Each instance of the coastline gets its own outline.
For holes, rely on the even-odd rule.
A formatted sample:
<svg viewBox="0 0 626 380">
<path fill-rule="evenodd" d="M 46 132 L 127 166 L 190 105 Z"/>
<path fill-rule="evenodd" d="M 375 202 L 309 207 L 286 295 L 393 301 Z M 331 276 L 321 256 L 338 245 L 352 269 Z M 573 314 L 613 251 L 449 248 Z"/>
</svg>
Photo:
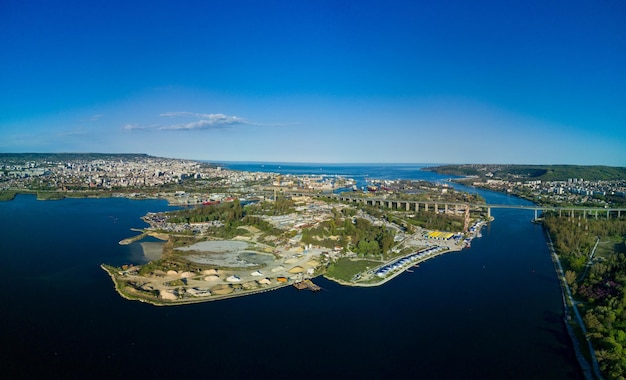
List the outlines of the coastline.
<svg viewBox="0 0 626 380">
<path fill-rule="evenodd" d="M 212 294 L 209 296 L 193 298 L 181 298 L 173 300 L 162 299 L 158 296 L 144 295 L 127 291 L 123 280 L 118 279 L 118 274 L 119 268 L 104 263 L 99 266 L 109 274 L 110 278 L 115 284 L 115 291 L 125 299 L 130 300 L 134 300 L 158 306 L 170 306 L 209 302 L 263 293 L 275 290 L 293 285 L 296 281 L 290 281 L 286 283 L 282 283 L 278 282 L 269 286 L 260 289 L 240 290 L 227 294 Z M 309 278 L 310 280 L 321 276 L 327 279 L 343 286 L 354 287 L 361 287 L 365 288 L 382 286 L 413 267 L 419 264 L 444 254 L 455 252 L 460 252 L 463 248 L 459 246 L 454 246 L 444 250 L 440 251 L 412 263 L 404 268 L 395 271 L 376 282 L 362 283 L 349 282 L 331 277 L 323 273 Z M 410 252 L 410 254 L 394 258 L 390 263 L 415 254 Z M 388 262 L 381 266 L 389 265 Z"/>
<path fill-rule="evenodd" d="M 595 357 L 595 352 L 590 341 L 586 336 L 586 329 L 581 317 L 566 280 L 560 260 L 555 250 L 549 233 L 542 223 L 544 233 L 547 239 L 547 243 L 552 261 L 559 281 L 563 304 L 563 322 L 570 337 L 575 353 L 576 358 L 585 378 L 590 380 L 603 378 L 600 372 L 599 366 Z M 582 333 L 585 337 L 592 363 L 591 366 L 583 353 L 580 346 L 581 343 L 574 332 L 574 327 L 569 323 L 572 317 L 571 312 L 572 311 Z"/>
<path fill-rule="evenodd" d="M 423 258 L 413 263 L 409 266 L 400 270 L 395 271 L 389 275 L 383 278 L 379 282 L 371 283 L 360 283 L 348 282 L 343 280 L 337 279 L 327 276 L 324 273 L 322 276 L 327 279 L 337 283 L 344 286 L 359 287 L 374 287 L 381 286 L 388 282 L 415 266 L 419 264 L 444 254 L 463 251 L 461 246 L 456 249 L 449 249 L 444 251 L 438 252 L 428 257 Z M 408 257 L 415 253 L 411 253 L 401 257 L 397 257 L 392 260 L 394 261 L 399 260 L 403 258 Z M 387 265 L 386 263 L 381 266 Z"/>
<path fill-rule="evenodd" d="M 211 295 L 210 298 L 189 298 L 181 300 L 170 301 L 159 299 L 158 298 L 154 300 L 142 297 L 133 297 L 120 289 L 121 284 L 117 279 L 115 273 L 112 273 L 114 267 L 104 264 L 99 265 L 104 271 L 108 273 L 114 283 L 117 293 L 125 299 L 133 301 L 138 301 L 156 306 L 173 306 L 191 304 L 216 301 L 268 292 L 293 285 L 290 283 L 282 284 L 278 284 L 274 286 L 261 289 L 250 290 L 248 291 L 234 292 L 230 294 L 222 295 Z"/>
</svg>

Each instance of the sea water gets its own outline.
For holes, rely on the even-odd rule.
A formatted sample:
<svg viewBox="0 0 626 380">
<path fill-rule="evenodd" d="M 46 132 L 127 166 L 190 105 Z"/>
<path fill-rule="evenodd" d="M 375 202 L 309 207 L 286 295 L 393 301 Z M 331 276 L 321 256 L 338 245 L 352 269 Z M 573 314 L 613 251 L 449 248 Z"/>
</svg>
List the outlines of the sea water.
<svg viewBox="0 0 626 380">
<path fill-rule="evenodd" d="M 0 306 L 1 366 L 4 378 L 104 378 L 167 378 L 192 376 L 203 378 L 421 378 L 426 379 L 581 378 L 563 322 L 561 293 L 541 227 L 530 222 L 533 211 L 498 209 L 491 210 L 496 220 L 483 229 L 481 238 L 473 240 L 471 248 L 434 258 L 378 288 L 345 287 L 319 277 L 314 281 L 325 290 L 315 293 L 290 288 L 215 302 L 167 307 L 160 307 L 121 298 L 99 264 L 143 263 L 137 243 L 122 247 L 117 242 L 134 234 L 130 229 L 146 227 L 140 217 L 146 213 L 168 210 L 166 202 L 157 200 L 99 199 L 67 199 L 59 201 L 37 201 L 34 196 L 19 195 L 12 201 L 0 203 Z M 339 174 L 363 178 L 443 180 L 448 177 L 419 171 L 419 166 L 389 166 L 345 165 L 332 167 Z M 502 194 L 471 189 L 492 203 L 528 204 L 522 200 Z M 315 168 L 297 165 L 302 172 Z M 245 169 L 234 163 L 226 168 Z"/>
</svg>

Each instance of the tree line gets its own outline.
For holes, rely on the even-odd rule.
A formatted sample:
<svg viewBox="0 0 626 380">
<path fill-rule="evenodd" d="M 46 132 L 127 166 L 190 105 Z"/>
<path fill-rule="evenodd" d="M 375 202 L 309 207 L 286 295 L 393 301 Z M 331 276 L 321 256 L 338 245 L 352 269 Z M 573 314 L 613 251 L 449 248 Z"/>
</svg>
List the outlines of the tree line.
<svg viewBox="0 0 626 380">
<path fill-rule="evenodd" d="M 626 293 L 624 287 L 626 283 L 626 219 L 594 220 L 596 219 L 581 220 L 576 218 L 562 217 L 548 213 L 545 218 L 544 223 L 552 239 L 556 251 L 560 258 L 565 271 L 565 278 L 579 304 L 588 333 L 594 347 L 597 359 L 604 376 L 610 379 L 624 379 L 626 375 Z M 597 253 L 592 261 L 590 255 L 597 241 L 602 245 L 602 253 Z M 603 248 L 608 245 L 609 249 Z"/>
</svg>

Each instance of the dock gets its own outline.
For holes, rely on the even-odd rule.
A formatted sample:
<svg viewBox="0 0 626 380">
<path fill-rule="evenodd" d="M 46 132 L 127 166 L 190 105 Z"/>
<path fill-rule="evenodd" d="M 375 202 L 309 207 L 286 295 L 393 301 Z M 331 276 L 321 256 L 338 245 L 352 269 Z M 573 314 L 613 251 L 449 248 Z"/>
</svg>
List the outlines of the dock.
<svg viewBox="0 0 626 380">
<path fill-rule="evenodd" d="M 308 289 L 312 291 L 316 292 L 321 290 L 321 287 L 313 283 L 310 279 L 307 279 L 302 281 L 294 283 L 293 286 L 300 290 Z"/>
</svg>

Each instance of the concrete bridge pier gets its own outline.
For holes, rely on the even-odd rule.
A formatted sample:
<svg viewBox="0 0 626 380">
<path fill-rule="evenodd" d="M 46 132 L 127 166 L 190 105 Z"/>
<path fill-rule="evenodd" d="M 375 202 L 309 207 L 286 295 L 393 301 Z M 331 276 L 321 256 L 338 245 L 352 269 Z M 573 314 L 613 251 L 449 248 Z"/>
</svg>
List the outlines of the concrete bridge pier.
<svg viewBox="0 0 626 380">
<path fill-rule="evenodd" d="M 490 220 L 491 218 L 491 207 L 487 207 L 487 216 Z"/>
<path fill-rule="evenodd" d="M 534 220 L 537 221 L 538 219 L 538 209 L 534 209 Z"/>
</svg>

